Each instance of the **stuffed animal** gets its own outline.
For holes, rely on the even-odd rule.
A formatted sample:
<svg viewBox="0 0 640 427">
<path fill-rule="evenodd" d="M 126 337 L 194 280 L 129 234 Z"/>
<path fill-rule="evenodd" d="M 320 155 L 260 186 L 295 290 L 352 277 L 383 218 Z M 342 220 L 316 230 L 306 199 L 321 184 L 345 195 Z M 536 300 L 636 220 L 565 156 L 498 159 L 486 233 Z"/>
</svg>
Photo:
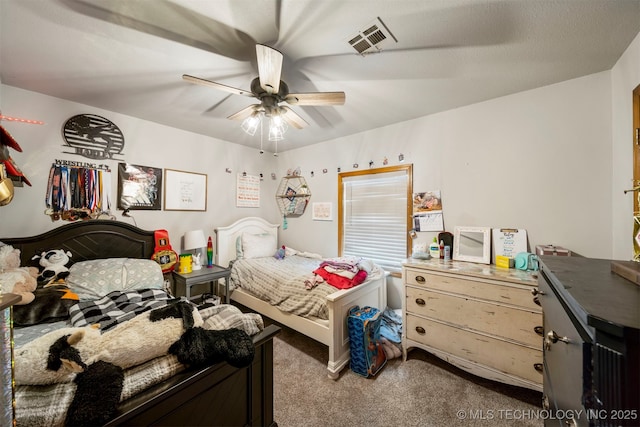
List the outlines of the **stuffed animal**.
<svg viewBox="0 0 640 427">
<path fill-rule="evenodd" d="M 20 257 L 20 250 L 16 249 L 12 246 L 0 242 L 0 271 L 7 270 L 19 267 L 21 262 Z"/>
<path fill-rule="evenodd" d="M 25 305 L 31 303 L 35 298 L 34 292 L 37 287 L 37 283 L 36 279 L 38 274 L 36 267 L 19 267 L 3 271 L 0 274 L 0 294 L 5 293 L 11 293 L 21 296 L 21 301 L 16 303 L 16 305 Z"/>
<path fill-rule="evenodd" d="M 46 286 L 62 279 L 66 278 L 69 274 L 69 270 L 67 266 L 73 254 L 69 251 L 65 251 L 61 248 L 56 250 L 51 250 L 41 253 L 41 255 L 36 255 L 31 259 L 34 260 L 40 258 L 39 264 L 42 268 L 38 276 L 38 285 L 42 286 Z"/>
<path fill-rule="evenodd" d="M 105 424 L 114 415 L 121 396 L 124 384 L 124 373 L 122 368 L 110 363 L 99 361 L 88 366 L 85 371 L 77 375 L 74 381 L 77 386 L 73 400 L 68 408 L 64 426 L 96 426 Z"/>
<path fill-rule="evenodd" d="M 15 384 L 48 384 L 72 381 L 78 372 L 84 371 L 86 367 L 100 360 L 111 363 L 122 368 L 132 367 L 168 353 L 169 347 L 178 340 L 185 330 L 203 325 L 203 320 L 197 308 L 184 300 L 158 309 L 145 312 L 103 333 L 94 327 L 63 328 L 44 335 L 16 349 L 15 368 Z"/>
<path fill-rule="evenodd" d="M 277 259 L 281 260 L 285 258 L 286 253 L 286 249 L 284 245 L 282 245 L 282 247 L 277 250 L 275 255 L 273 256 Z"/>
<path fill-rule="evenodd" d="M 207 330 L 200 327 L 195 327 L 187 330 L 169 349 L 169 353 L 176 355 L 180 362 L 195 367 L 201 367 L 225 361 L 232 366 L 240 368 L 251 364 L 255 354 L 255 348 L 251 337 L 243 330 L 236 328 L 221 330 Z"/>
<path fill-rule="evenodd" d="M 33 301 L 35 297 L 33 293 L 36 289 L 37 284 L 36 279 L 38 272 L 36 268 L 32 267 L 20 267 L 20 251 L 12 246 L 0 242 L 0 293 L 11 293 L 19 295 L 23 298 L 16 305 L 22 305 L 27 304 Z"/>
</svg>

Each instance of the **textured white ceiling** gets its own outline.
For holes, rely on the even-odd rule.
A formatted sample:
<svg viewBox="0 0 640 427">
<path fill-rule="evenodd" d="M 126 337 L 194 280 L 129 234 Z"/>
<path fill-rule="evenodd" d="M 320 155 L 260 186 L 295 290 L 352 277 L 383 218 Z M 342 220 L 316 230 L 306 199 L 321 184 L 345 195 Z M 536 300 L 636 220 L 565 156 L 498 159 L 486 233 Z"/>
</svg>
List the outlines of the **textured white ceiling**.
<svg viewBox="0 0 640 427">
<path fill-rule="evenodd" d="M 285 55 L 282 77 L 292 92 L 323 91 L 345 91 L 345 106 L 315 107 L 291 106 L 311 125 L 303 130 L 290 129 L 277 149 L 283 151 L 549 84 L 610 69 L 640 30 L 640 0 L 176 0 L 0 0 L 0 77 L 1 83 L 258 148 L 260 137 L 245 135 L 238 122 L 225 118 L 257 100 L 185 82 L 180 77 L 185 73 L 246 90 L 256 75 L 255 43 L 269 44 Z M 379 16 L 399 42 L 386 44 L 382 52 L 361 57 L 347 41 Z M 10 105 L 3 105 L 9 115 Z"/>
</svg>

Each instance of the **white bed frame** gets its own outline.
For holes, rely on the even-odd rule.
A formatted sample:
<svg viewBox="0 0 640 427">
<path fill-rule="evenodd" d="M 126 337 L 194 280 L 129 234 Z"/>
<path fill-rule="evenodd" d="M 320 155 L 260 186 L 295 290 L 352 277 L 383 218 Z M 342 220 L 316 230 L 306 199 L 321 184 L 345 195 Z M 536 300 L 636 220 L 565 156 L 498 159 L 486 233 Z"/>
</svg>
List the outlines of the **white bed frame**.
<svg viewBox="0 0 640 427">
<path fill-rule="evenodd" d="M 349 341 L 346 321 L 349 309 L 355 305 L 376 307 L 381 310 L 385 310 L 387 301 L 386 278 L 386 273 L 381 278 L 367 281 L 351 289 L 339 290 L 327 296 L 327 302 L 329 317 L 328 321 L 324 320 L 302 317 L 284 312 L 268 303 L 261 300 L 239 288 L 234 289 L 231 293 L 231 299 L 259 313 L 293 329 L 329 347 L 329 358 L 327 367 L 329 379 L 337 379 L 341 370 L 349 363 Z M 270 223 L 259 217 L 249 217 L 239 220 L 229 226 L 215 229 L 216 237 L 216 264 L 227 267 L 231 261 L 236 259 L 236 239 L 244 233 L 256 234 L 269 233 L 277 236 L 279 225 Z"/>
</svg>

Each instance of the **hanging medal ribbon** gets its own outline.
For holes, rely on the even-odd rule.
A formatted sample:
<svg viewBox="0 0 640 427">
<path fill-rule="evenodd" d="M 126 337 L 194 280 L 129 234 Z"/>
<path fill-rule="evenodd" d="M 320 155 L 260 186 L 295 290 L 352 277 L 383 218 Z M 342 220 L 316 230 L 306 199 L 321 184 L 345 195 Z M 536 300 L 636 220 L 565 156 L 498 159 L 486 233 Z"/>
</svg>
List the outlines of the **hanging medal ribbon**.
<svg viewBox="0 0 640 427">
<path fill-rule="evenodd" d="M 46 214 L 51 216 L 52 220 L 62 219 L 69 220 L 87 219 L 96 218 L 105 213 L 109 214 L 111 207 L 110 197 L 111 185 L 111 176 L 108 168 L 96 168 L 76 167 L 75 165 L 59 164 L 54 163 L 50 169 L 45 198 Z"/>
</svg>

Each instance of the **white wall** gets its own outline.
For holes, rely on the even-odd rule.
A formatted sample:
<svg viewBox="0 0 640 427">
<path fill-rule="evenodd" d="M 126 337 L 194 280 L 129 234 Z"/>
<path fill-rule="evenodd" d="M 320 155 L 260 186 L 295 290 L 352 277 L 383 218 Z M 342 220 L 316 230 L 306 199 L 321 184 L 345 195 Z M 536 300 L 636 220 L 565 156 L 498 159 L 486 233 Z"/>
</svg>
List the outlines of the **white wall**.
<svg viewBox="0 0 640 427">
<path fill-rule="evenodd" d="M 168 229 L 173 248 L 179 252 L 181 248 L 181 239 L 185 231 L 200 228 L 212 236 L 214 227 L 227 225 L 239 218 L 250 215 L 262 216 L 271 221 L 279 222 L 274 196 L 279 180 L 271 180 L 271 172 L 277 173 L 276 158 L 268 154 L 260 155 L 257 150 L 119 114 L 3 85 L 0 94 L 0 106 L 6 115 L 42 120 L 46 123 L 42 126 L 3 121 L 3 125 L 21 145 L 22 153 L 10 149 L 12 157 L 31 182 L 33 187 L 16 188 L 13 201 L 0 209 L 0 236 L 9 237 L 34 235 L 62 225 L 64 221 L 53 221 L 44 214 L 45 206 L 44 200 L 49 168 L 55 159 L 108 164 L 112 171 L 113 206 L 118 220 L 133 223 L 133 219 L 121 217 L 122 211 L 116 211 L 117 163 L 121 162 L 208 174 L 207 212 L 200 212 L 135 210 L 131 212 L 138 226 L 144 229 Z M 95 114 L 108 118 L 119 127 L 125 137 L 125 145 L 120 160 L 95 161 L 78 155 L 64 153 L 74 151 L 63 142 L 62 131 L 64 124 L 70 117 L 81 113 Z M 236 174 L 244 171 L 252 175 L 264 174 L 265 178 L 261 185 L 261 208 L 235 208 Z M 226 173 L 226 168 L 231 168 L 232 174 Z"/>
<path fill-rule="evenodd" d="M 639 33 L 611 71 L 612 79 L 612 185 L 611 189 L 612 195 L 611 207 L 612 211 L 612 230 L 613 250 L 611 257 L 615 259 L 630 259 L 633 255 L 633 222 L 632 215 L 634 194 L 628 192 L 625 196 L 623 191 L 633 187 L 633 155 L 632 146 L 633 142 L 632 97 L 632 92 L 640 83 L 640 35 Z"/>
<path fill-rule="evenodd" d="M 406 161 L 414 164 L 414 191 L 442 190 L 445 228 L 452 231 L 456 225 L 522 228 L 527 230 L 531 247 L 537 244 L 552 244 L 564 246 L 585 256 L 610 257 L 612 253 L 611 224 L 611 103 L 610 72 L 605 72 L 465 107 L 313 146 L 282 153 L 279 160 L 287 165 L 300 165 L 306 177 L 313 170 L 316 177 L 308 179 L 313 201 L 331 201 L 337 205 L 337 166 L 350 171 L 354 162 L 367 169 L 370 159 L 379 167 L 386 156 L 390 165 L 398 164 L 398 154 L 403 153 Z M 282 238 L 292 246 L 305 246 L 323 254 L 335 254 L 337 250 L 337 221 L 326 223 L 312 221 L 310 215 L 289 219 L 289 228 Z M 422 240 L 430 241 L 436 233 L 420 233 Z M 322 168 L 327 168 L 331 173 L 317 175 Z"/>
<path fill-rule="evenodd" d="M 353 169 L 352 163 L 367 168 L 370 160 L 380 167 L 385 156 L 391 165 L 398 164 L 398 154 L 403 153 L 406 161 L 414 164 L 414 191 L 442 190 L 445 229 L 452 231 L 457 225 L 523 228 L 527 230 L 531 250 L 538 244 L 553 244 L 566 247 L 584 256 L 609 258 L 613 254 L 611 197 L 612 155 L 611 132 L 611 83 L 609 71 L 545 87 L 508 96 L 313 146 L 283 153 L 279 160 L 288 165 L 300 165 L 305 176 L 315 171 L 315 177 L 308 179 L 313 201 L 331 201 L 337 206 L 337 166 L 344 171 Z M 289 220 L 289 229 L 281 234 L 285 244 L 329 255 L 337 254 L 337 221 L 330 223 L 312 221 L 310 215 Z M 401 302 L 399 279 L 391 279 L 389 289 L 390 306 L 399 307 Z M 430 241 L 436 233 L 420 233 L 420 240 Z M 322 168 L 327 168 L 331 173 L 318 175 Z"/>
</svg>

